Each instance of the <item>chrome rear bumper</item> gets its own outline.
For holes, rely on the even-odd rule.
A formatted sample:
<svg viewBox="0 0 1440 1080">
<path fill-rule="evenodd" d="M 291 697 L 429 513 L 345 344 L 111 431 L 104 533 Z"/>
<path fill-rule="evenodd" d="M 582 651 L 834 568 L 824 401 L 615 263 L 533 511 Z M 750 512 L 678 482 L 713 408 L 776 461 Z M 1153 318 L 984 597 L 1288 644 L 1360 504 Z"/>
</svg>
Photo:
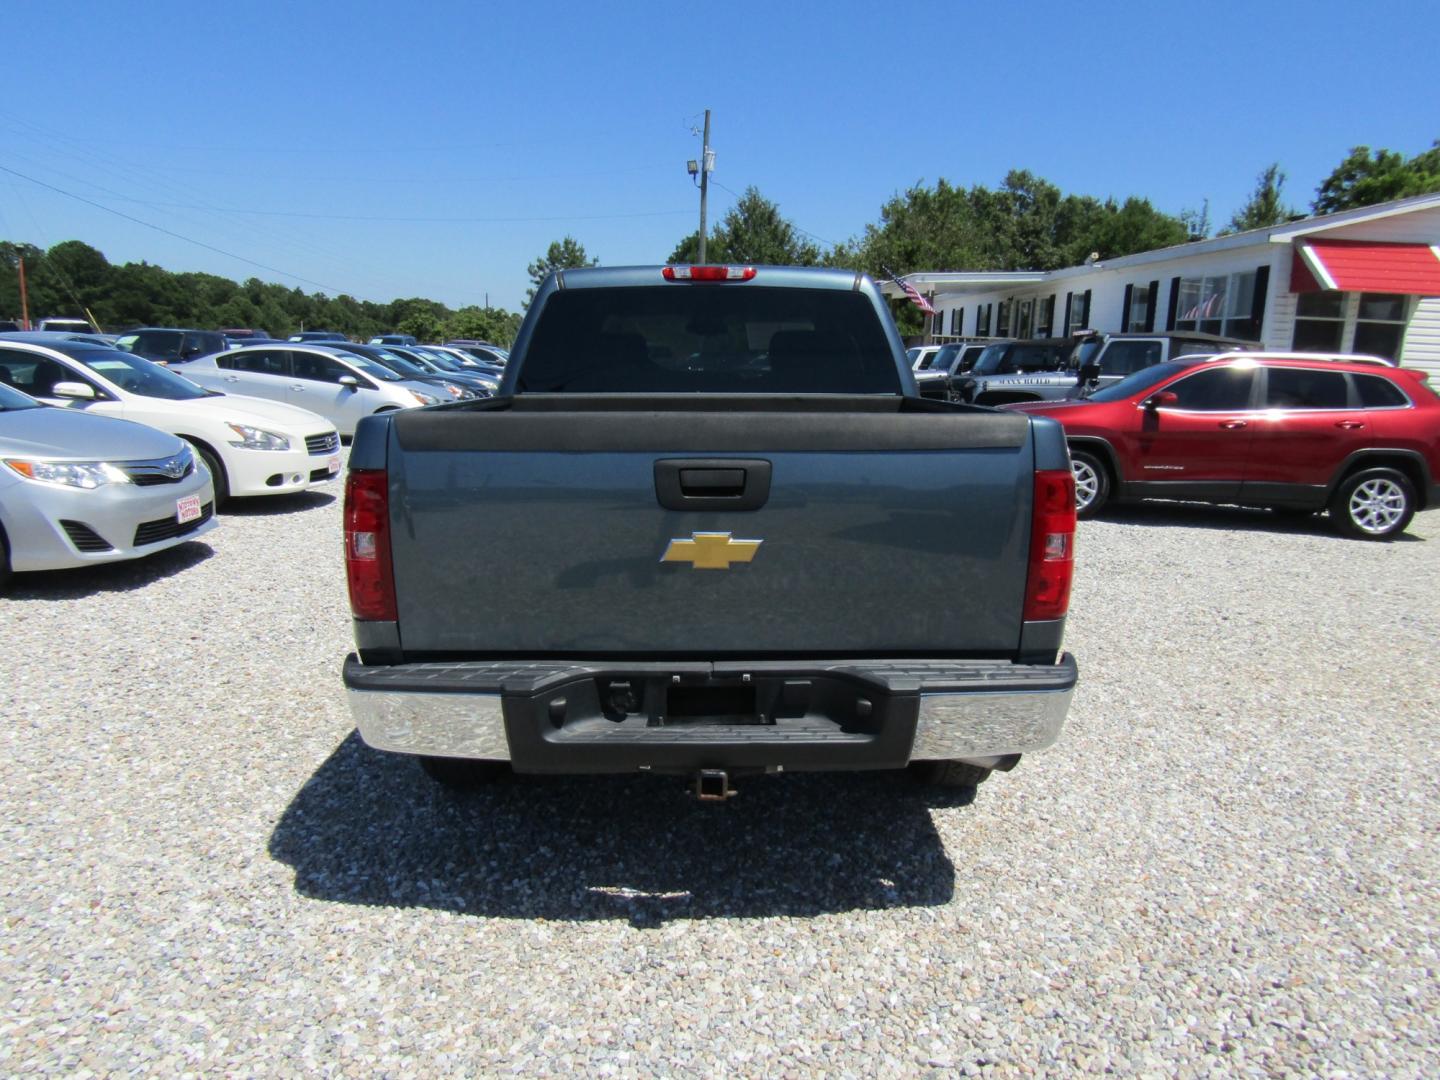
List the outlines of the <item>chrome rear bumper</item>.
<svg viewBox="0 0 1440 1080">
<path fill-rule="evenodd" d="M 848 661 L 725 663 L 648 663 L 626 666 L 577 662 L 488 662 L 367 667 L 352 655 L 344 666 L 349 702 L 361 738 L 374 749 L 416 755 L 514 761 L 517 768 L 562 772 L 676 767 L 695 760 L 712 765 L 773 764 L 792 769 L 899 767 L 909 760 L 986 759 L 1034 752 L 1054 744 L 1061 731 L 1078 674 L 1074 660 L 1066 654 L 1057 665 L 1014 665 L 991 661 Z M 771 715 L 766 723 L 668 725 L 662 717 L 639 715 L 620 723 L 591 712 L 572 720 L 578 702 L 595 699 L 594 688 L 617 678 L 706 685 L 717 681 L 828 685 L 827 708 L 803 709 L 795 716 Z M 837 710 L 834 686 L 844 686 L 854 701 L 841 692 Z"/>
</svg>

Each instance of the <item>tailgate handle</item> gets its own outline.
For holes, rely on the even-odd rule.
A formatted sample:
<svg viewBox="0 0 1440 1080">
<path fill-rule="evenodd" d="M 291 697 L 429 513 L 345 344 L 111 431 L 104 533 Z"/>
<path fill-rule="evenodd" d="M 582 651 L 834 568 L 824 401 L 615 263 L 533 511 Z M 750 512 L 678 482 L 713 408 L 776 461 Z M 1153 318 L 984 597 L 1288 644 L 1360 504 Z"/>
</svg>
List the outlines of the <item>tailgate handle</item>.
<svg viewBox="0 0 1440 1080">
<path fill-rule="evenodd" d="M 675 511 L 756 510 L 765 505 L 769 495 L 771 479 L 771 462 L 760 459 L 662 459 L 655 462 L 654 470 L 656 494 L 661 506 Z"/>
</svg>

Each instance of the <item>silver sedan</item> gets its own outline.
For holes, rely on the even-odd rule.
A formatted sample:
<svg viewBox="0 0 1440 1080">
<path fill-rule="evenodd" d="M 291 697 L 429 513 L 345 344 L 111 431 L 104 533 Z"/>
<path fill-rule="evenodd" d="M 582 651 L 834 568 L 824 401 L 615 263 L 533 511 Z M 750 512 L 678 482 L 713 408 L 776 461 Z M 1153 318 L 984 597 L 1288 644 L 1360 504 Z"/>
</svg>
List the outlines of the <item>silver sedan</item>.
<svg viewBox="0 0 1440 1080">
<path fill-rule="evenodd" d="M 47 406 L 0 382 L 0 585 L 15 571 L 48 570 L 137 558 L 198 538 L 215 527 L 212 478 L 180 438 L 136 423 Z"/>
</svg>

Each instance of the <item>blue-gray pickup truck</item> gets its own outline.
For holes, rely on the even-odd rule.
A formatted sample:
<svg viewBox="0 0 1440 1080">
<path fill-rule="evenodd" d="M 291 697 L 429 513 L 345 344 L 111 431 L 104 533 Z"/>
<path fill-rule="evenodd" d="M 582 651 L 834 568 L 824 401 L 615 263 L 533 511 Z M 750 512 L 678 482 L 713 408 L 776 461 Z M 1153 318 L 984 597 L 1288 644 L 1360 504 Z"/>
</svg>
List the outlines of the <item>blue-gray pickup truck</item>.
<svg viewBox="0 0 1440 1080">
<path fill-rule="evenodd" d="M 345 512 L 346 561 L 357 649 L 344 663 L 344 682 L 361 737 L 373 748 L 417 756 L 430 776 L 454 786 L 480 782 L 505 769 L 530 773 L 657 772 L 691 777 L 701 799 L 725 799 L 738 775 L 810 770 L 903 769 L 963 789 L 1057 739 L 1076 680 L 1076 663 L 1060 650 L 1073 570 L 1074 488 L 1063 430 L 1050 420 L 919 398 L 887 305 L 869 277 L 850 271 L 759 267 L 670 267 L 571 269 L 550 276 L 530 306 L 495 398 L 371 416 L 359 422 L 349 460 Z"/>
</svg>

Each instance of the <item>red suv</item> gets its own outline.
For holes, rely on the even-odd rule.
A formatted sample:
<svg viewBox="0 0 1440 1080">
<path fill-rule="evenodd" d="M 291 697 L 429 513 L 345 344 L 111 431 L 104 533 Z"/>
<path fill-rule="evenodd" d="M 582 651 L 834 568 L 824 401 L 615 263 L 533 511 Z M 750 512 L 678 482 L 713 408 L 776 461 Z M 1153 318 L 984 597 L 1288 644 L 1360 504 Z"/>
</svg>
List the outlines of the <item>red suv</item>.
<svg viewBox="0 0 1440 1080">
<path fill-rule="evenodd" d="M 1312 514 L 1327 508 L 1338 529 L 1351 536 L 1381 541 L 1405 530 L 1416 511 L 1440 502 L 1440 396 L 1425 384 L 1425 373 L 1388 366 L 1384 361 L 1341 355 L 1269 353 L 1228 353 L 1207 357 L 1187 357 L 1146 368 L 1081 400 L 1010 405 L 1002 407 L 1055 418 L 1065 427 L 1077 483 L 1077 509 L 1080 516 L 1094 515 L 1108 501 L 1163 498 L 1261 506 L 1296 514 Z"/>
</svg>

